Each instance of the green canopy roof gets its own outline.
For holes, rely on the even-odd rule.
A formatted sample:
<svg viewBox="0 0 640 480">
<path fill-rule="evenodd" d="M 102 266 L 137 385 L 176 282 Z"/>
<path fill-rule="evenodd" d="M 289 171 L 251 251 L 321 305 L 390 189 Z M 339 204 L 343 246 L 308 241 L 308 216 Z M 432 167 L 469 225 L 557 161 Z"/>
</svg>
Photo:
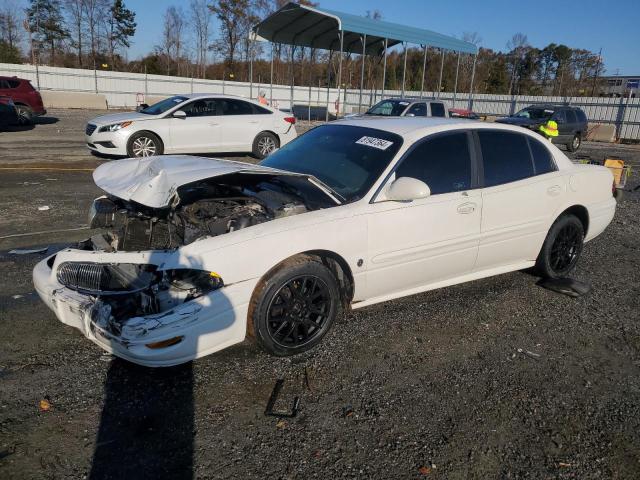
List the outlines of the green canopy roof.
<svg viewBox="0 0 640 480">
<path fill-rule="evenodd" d="M 387 39 L 389 47 L 403 42 L 434 47 L 465 53 L 476 54 L 478 49 L 475 45 L 453 37 L 440 34 L 432 31 L 325 9 L 318 9 L 290 2 L 255 26 L 253 30 L 256 34 L 272 42 L 329 50 L 340 50 L 340 30 L 344 31 L 344 52 L 362 53 L 362 36 L 366 34 L 366 54 L 379 54 L 384 47 L 384 40 Z"/>
</svg>

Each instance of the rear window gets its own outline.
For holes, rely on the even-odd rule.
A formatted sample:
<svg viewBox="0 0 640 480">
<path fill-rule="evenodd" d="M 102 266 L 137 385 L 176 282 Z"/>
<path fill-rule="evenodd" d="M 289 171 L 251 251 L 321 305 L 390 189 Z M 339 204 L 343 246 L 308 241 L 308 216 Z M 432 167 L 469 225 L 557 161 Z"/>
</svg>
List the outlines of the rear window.
<svg viewBox="0 0 640 480">
<path fill-rule="evenodd" d="M 400 116 L 408 106 L 409 106 L 410 102 L 399 100 L 382 100 L 365 113 L 369 115 L 386 116 Z"/>
<path fill-rule="evenodd" d="M 431 115 L 434 117 L 445 117 L 445 111 L 444 104 L 435 102 L 433 102 L 429 105 L 431 105 Z"/>
<path fill-rule="evenodd" d="M 497 131 L 478 131 L 482 154 L 484 174 L 484 186 L 489 187 L 519 180 L 533 176 L 534 171 L 526 136 L 517 133 Z"/>
</svg>

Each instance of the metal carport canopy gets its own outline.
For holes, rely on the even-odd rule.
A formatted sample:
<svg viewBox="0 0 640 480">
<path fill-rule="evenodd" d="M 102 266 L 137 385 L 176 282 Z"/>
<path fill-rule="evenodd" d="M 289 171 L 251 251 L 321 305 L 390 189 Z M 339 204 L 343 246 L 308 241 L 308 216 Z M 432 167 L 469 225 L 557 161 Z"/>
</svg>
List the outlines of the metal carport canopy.
<svg viewBox="0 0 640 480">
<path fill-rule="evenodd" d="M 440 34 L 432 31 L 330 10 L 313 8 L 295 3 L 289 3 L 252 28 L 256 34 L 274 43 L 285 44 L 329 50 L 338 50 L 340 46 L 340 32 L 344 31 L 344 44 L 343 51 L 360 54 L 363 50 L 362 36 L 366 34 L 366 46 L 365 50 L 367 54 L 380 54 L 384 48 L 386 38 L 388 47 L 405 42 L 413 44 L 436 47 L 441 49 L 477 55 L 477 47 L 473 44 L 453 37 Z"/>
</svg>

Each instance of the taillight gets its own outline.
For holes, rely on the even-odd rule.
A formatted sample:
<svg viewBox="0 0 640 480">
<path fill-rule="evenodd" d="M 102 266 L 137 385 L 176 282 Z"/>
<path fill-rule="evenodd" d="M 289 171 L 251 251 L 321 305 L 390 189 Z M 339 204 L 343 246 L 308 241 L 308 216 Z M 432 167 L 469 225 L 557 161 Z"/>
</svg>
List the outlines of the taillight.
<svg viewBox="0 0 640 480">
<path fill-rule="evenodd" d="M 284 120 L 288 123 L 292 124 L 293 126 L 296 122 L 296 118 L 292 116 L 293 117 L 285 117 Z"/>
</svg>

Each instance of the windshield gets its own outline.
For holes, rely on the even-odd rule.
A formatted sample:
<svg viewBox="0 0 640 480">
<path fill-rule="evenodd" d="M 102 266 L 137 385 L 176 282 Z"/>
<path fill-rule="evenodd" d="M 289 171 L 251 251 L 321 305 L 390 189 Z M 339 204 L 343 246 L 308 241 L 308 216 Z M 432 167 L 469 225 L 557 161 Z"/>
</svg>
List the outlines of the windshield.
<svg viewBox="0 0 640 480">
<path fill-rule="evenodd" d="M 159 102 L 140 111 L 139 113 L 147 114 L 152 115 L 158 115 L 164 113 L 177 105 L 182 103 L 189 98 L 182 96 L 174 96 Z"/>
<path fill-rule="evenodd" d="M 553 115 L 554 111 L 550 109 L 534 108 L 529 107 L 519 111 L 514 115 L 515 117 L 524 118 L 535 120 L 544 120 L 548 119 Z"/>
<path fill-rule="evenodd" d="M 401 116 L 405 109 L 409 106 L 410 102 L 406 101 L 396 100 L 383 100 L 378 103 L 369 109 L 366 113 L 367 115 L 390 116 Z"/>
<path fill-rule="evenodd" d="M 314 176 L 336 192 L 348 202 L 356 201 L 364 196 L 389 164 L 402 144 L 402 138 L 395 134 L 376 129 L 344 125 L 329 124 L 317 127 L 294 140 L 272 154 L 260 163 L 265 166 Z"/>
</svg>

